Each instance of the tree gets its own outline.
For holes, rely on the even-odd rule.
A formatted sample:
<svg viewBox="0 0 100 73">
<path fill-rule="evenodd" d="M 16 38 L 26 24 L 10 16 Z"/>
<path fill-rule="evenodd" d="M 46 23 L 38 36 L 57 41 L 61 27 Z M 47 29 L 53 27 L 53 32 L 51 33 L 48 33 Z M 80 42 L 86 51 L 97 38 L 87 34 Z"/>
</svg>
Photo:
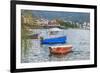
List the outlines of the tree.
<svg viewBox="0 0 100 73">
<path fill-rule="evenodd" d="M 70 22 L 66 22 L 66 21 L 60 19 L 56 19 L 56 20 L 60 25 L 65 27 L 66 28 L 78 28 L 78 26 L 77 25 Z"/>
</svg>

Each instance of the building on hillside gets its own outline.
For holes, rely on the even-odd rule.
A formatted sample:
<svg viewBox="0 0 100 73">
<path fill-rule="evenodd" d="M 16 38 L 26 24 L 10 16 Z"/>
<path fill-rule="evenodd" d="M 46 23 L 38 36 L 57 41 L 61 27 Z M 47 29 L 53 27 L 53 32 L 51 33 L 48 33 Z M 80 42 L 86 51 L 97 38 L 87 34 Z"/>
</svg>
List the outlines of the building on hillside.
<svg viewBox="0 0 100 73">
<path fill-rule="evenodd" d="M 21 18 L 22 22 L 23 23 L 28 24 L 32 23 L 33 18 L 30 16 L 23 16 L 23 14 Z"/>
<path fill-rule="evenodd" d="M 57 27 L 61 25 L 55 20 L 50 20 L 44 19 L 35 20 L 37 21 L 37 25 L 38 24 L 42 27 L 56 27 L 57 25 Z"/>
<path fill-rule="evenodd" d="M 40 19 L 36 20 L 37 24 L 39 24 L 41 26 L 47 26 L 49 21 L 46 19 Z"/>
<path fill-rule="evenodd" d="M 39 24 L 38 25 L 36 20 L 38 19 L 31 17 L 33 16 L 26 16 L 22 15 L 21 18 L 21 23 L 24 23 L 26 25 L 31 26 L 35 25 L 33 26 L 38 26 Z"/>
<path fill-rule="evenodd" d="M 60 26 L 60 25 L 56 20 L 52 20 L 48 22 L 48 26 L 53 26 L 51 27 L 56 26 Z"/>
<path fill-rule="evenodd" d="M 85 21 L 82 25 L 82 28 L 85 29 L 90 29 L 90 23 L 86 22 Z"/>
</svg>

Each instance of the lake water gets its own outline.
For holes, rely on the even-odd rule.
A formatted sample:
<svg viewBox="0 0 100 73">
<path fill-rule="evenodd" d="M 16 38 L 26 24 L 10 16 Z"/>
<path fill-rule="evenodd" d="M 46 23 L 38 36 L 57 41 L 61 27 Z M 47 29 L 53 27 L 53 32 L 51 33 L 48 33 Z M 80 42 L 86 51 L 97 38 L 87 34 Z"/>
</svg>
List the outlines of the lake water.
<svg viewBox="0 0 100 73">
<path fill-rule="evenodd" d="M 86 60 L 90 59 L 90 30 L 76 29 L 66 29 L 68 30 L 63 30 L 63 33 L 59 33 L 61 34 L 59 36 L 63 35 L 67 35 L 68 39 L 66 40 L 68 41 L 67 44 L 69 44 L 73 45 L 72 52 L 66 55 L 62 56 L 58 56 L 52 55 L 51 57 L 49 51 L 48 46 L 50 45 L 42 45 L 41 47 L 40 43 L 40 39 L 30 39 L 32 43 L 33 44 L 31 48 L 28 48 L 28 49 L 24 55 L 22 52 L 21 62 L 24 63 L 37 62 L 41 62 L 56 61 L 66 61 L 73 60 L 71 61 L 76 60 Z M 39 33 L 45 37 L 46 38 L 50 37 L 49 35 L 48 37 L 47 31 L 49 30 L 45 29 L 42 29 L 42 31 L 39 29 L 35 30 L 37 29 L 34 29 L 33 32 L 35 31 L 35 32 Z M 57 34 L 56 36 L 58 36 Z"/>
</svg>

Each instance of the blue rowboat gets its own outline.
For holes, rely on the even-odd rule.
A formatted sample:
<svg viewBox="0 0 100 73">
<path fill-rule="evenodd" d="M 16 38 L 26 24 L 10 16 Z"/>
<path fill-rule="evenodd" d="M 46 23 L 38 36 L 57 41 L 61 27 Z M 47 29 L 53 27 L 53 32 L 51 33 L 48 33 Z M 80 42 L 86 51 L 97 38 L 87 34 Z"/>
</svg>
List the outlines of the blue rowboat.
<svg viewBox="0 0 100 73">
<path fill-rule="evenodd" d="M 66 43 L 67 38 L 65 37 L 67 36 L 61 36 L 63 37 L 59 37 L 53 38 L 43 39 L 41 40 L 41 44 L 62 44 Z"/>
</svg>

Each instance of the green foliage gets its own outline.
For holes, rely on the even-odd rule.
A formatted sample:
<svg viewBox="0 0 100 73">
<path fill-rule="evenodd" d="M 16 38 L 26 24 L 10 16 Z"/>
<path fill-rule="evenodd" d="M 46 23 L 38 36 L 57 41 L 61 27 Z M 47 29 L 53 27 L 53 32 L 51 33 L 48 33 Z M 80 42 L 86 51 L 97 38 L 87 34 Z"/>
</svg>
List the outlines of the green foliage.
<svg viewBox="0 0 100 73">
<path fill-rule="evenodd" d="M 77 28 L 79 27 L 75 24 L 68 22 L 62 21 L 64 20 L 56 19 L 57 21 L 60 25 L 65 27 L 66 28 Z"/>
<path fill-rule="evenodd" d="M 21 10 L 21 15 L 26 16 L 34 16 L 32 14 L 32 10 Z"/>
</svg>

